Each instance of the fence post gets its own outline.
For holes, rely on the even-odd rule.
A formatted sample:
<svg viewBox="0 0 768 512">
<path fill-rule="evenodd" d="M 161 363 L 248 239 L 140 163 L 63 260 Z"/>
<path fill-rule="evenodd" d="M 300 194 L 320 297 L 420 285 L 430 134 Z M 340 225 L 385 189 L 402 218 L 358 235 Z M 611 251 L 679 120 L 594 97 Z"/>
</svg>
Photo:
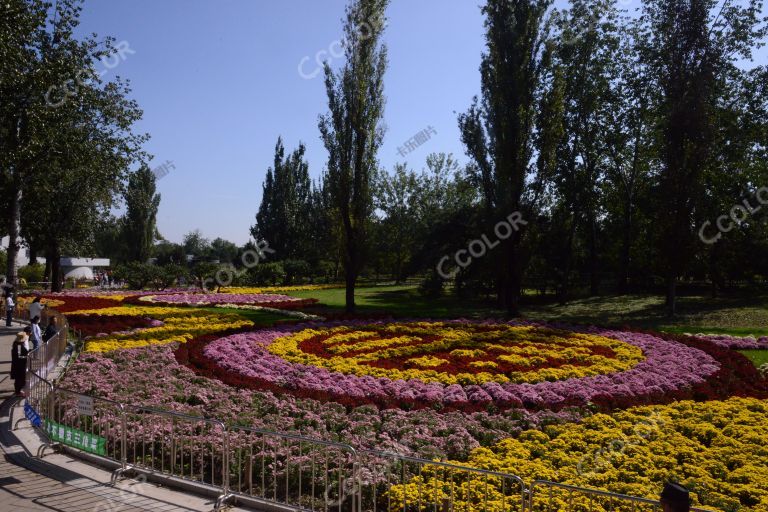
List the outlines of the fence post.
<svg viewBox="0 0 768 512">
<path fill-rule="evenodd" d="M 49 421 L 55 421 L 54 414 L 54 403 L 56 396 L 56 389 L 55 384 L 51 383 L 51 388 L 47 400 L 47 406 L 48 410 L 47 412 Z"/>
<path fill-rule="evenodd" d="M 124 405 L 120 402 L 121 420 L 121 465 L 122 471 L 127 471 L 127 435 L 126 431 L 127 427 L 126 413 Z"/>
<path fill-rule="evenodd" d="M 229 440 L 229 429 L 222 422 L 221 425 L 224 430 L 223 434 L 224 436 L 224 469 L 222 477 L 223 479 L 223 495 L 226 496 L 229 494 L 230 473 L 229 460 L 230 443 Z"/>
</svg>

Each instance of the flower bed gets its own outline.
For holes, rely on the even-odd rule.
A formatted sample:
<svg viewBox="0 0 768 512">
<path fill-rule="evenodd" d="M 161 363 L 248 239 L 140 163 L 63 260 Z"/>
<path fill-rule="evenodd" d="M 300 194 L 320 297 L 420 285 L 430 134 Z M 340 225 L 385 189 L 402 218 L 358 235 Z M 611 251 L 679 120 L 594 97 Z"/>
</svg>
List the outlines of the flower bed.
<svg viewBox="0 0 768 512">
<path fill-rule="evenodd" d="M 522 331 L 539 336 L 548 333 L 566 345 L 577 340 L 592 340 L 602 351 L 606 343 L 625 353 L 625 359 L 605 364 L 606 354 L 601 354 L 594 366 L 576 366 L 571 362 L 566 372 L 591 372 L 591 376 L 571 377 L 565 372 L 563 380 L 554 380 L 559 374 L 533 371 L 527 378 L 524 372 L 512 371 L 530 382 L 514 382 L 508 375 L 491 373 L 482 368 L 464 383 L 453 380 L 450 373 L 432 368 L 418 369 L 408 375 L 398 368 L 389 368 L 391 360 L 385 358 L 384 363 L 360 369 L 359 361 L 344 367 L 341 355 L 324 359 L 308 350 L 318 350 L 306 340 L 317 340 L 318 332 L 341 333 L 354 346 L 354 331 L 338 331 L 335 323 L 310 323 L 239 334 L 216 340 L 204 347 L 194 344 L 190 347 L 191 357 L 197 365 L 231 385 L 292 393 L 304 397 L 335 401 L 348 405 L 371 403 L 384 407 L 430 407 L 479 410 L 489 406 L 557 409 L 568 406 L 582 406 L 592 402 L 606 407 L 626 406 L 699 396 L 721 396 L 717 388 L 725 386 L 720 380 L 734 382 L 732 371 L 722 368 L 718 359 L 704 350 L 649 334 L 592 329 L 588 332 L 556 331 L 542 327 Z M 449 329 L 442 333 L 446 336 L 457 330 L 491 329 L 486 332 L 485 348 L 498 345 L 499 332 L 517 334 L 516 327 L 497 324 L 436 323 L 433 329 Z M 357 322 L 358 344 L 371 344 L 369 332 L 390 328 L 398 335 L 400 324 Z M 402 335 L 388 338 L 406 347 L 413 347 Z M 429 337 L 418 348 L 422 350 L 434 348 L 435 340 Z M 466 347 L 465 340 L 454 334 L 450 342 Z M 510 349 L 530 349 L 525 344 L 506 345 Z M 452 365 L 441 363 L 436 368 L 450 370 Z M 471 348 L 451 348 L 451 351 L 471 351 Z M 644 354 L 644 361 L 637 358 L 639 350 Z M 347 354 L 360 355 L 361 351 L 353 350 Z M 736 379 L 748 391 L 748 384 Z M 429 323 L 418 328 L 430 330 Z"/>
<path fill-rule="evenodd" d="M 331 289 L 337 289 L 344 288 L 344 284 L 305 284 L 303 285 L 282 286 L 260 287 L 228 287 L 220 289 L 222 293 L 233 294 L 269 294 L 290 292 L 303 291 L 311 291 Z"/>
<path fill-rule="evenodd" d="M 316 299 L 302 299 L 284 295 L 270 294 L 240 294 L 218 293 L 174 293 L 176 294 L 148 295 L 140 297 L 138 301 L 173 306 L 187 305 L 196 306 L 213 306 L 223 304 L 239 304 L 256 305 L 281 309 L 299 308 L 317 302 Z"/>
<path fill-rule="evenodd" d="M 468 465 L 489 470 L 514 473 L 527 480 L 539 479 L 651 498 L 657 498 L 662 481 L 677 481 L 693 490 L 697 504 L 724 510 L 768 510 L 768 421 L 768 402 L 755 399 L 733 398 L 728 400 L 699 403 L 685 401 L 665 406 L 649 406 L 620 411 L 610 415 L 600 414 L 585 419 L 581 422 L 550 426 L 542 431 L 530 430 L 490 448 L 479 448 L 471 453 Z M 433 501 L 439 504 L 445 488 L 444 475 L 428 467 L 422 477 L 393 489 L 392 501 L 400 504 L 405 493 L 414 503 L 418 486 L 422 488 L 422 499 L 430 501 L 423 506 L 432 509 Z M 565 508 L 567 495 L 556 495 L 556 505 Z M 477 480 L 476 485 L 488 485 L 487 481 Z M 486 511 L 502 509 L 489 507 Z"/>
<path fill-rule="evenodd" d="M 214 312 L 191 308 L 141 307 L 118 307 L 76 311 L 68 315 L 73 326 L 83 321 L 83 317 L 93 317 L 102 319 L 131 317 L 148 318 L 162 321 L 161 324 L 136 331 L 120 333 L 114 333 L 89 340 L 84 347 L 87 352 L 103 352 L 115 350 L 173 343 L 184 343 L 198 336 L 216 333 L 223 334 L 240 330 L 253 326 L 253 322 L 235 314 Z"/>
<path fill-rule="evenodd" d="M 145 317 L 125 315 L 104 317 L 96 315 L 69 315 L 70 327 L 79 332 L 80 335 L 86 338 L 97 336 L 101 336 L 105 337 L 111 334 L 115 334 L 122 331 L 137 330 L 163 325 L 161 321 L 152 319 Z"/>
<path fill-rule="evenodd" d="M 93 338 L 63 378 L 62 386 L 113 400 L 220 419 L 226 423 L 300 434 L 313 438 L 348 443 L 359 449 L 388 451 L 516 474 L 529 481 L 538 478 L 655 498 L 664 480 L 675 479 L 695 488 L 697 502 L 723 510 L 768 510 L 768 467 L 765 444 L 768 383 L 746 358 L 717 339 L 514 322 L 396 322 L 389 320 L 311 322 L 247 331 L 253 323 L 231 312 L 210 308 L 119 305 L 69 312 L 70 322 L 90 322 L 94 329 L 142 329 Z M 392 489 L 389 497 L 399 503 L 404 493 L 412 498 L 419 487 L 437 497 L 451 486 L 427 466 L 421 478 Z M 502 511 L 493 504 L 479 501 L 479 481 L 468 481 L 456 487 L 458 499 L 467 499 L 462 510 Z M 226 304 L 251 309 L 259 306 Z"/>
<path fill-rule="evenodd" d="M 102 353 L 96 352 L 82 354 L 73 364 L 65 376 L 62 385 L 72 390 L 130 404 L 140 404 L 199 416 L 214 417 L 230 423 L 284 432 L 296 432 L 312 438 L 346 442 L 360 448 L 391 451 L 430 458 L 437 457 L 466 458 L 472 448 L 491 446 L 505 438 L 531 428 L 537 429 L 555 423 L 578 421 L 583 413 L 568 409 L 560 412 L 513 410 L 496 413 L 481 412 L 471 413 L 441 413 L 428 409 L 409 411 L 398 409 L 380 410 L 374 407 L 362 405 L 349 409 L 341 405 L 284 395 L 235 388 L 196 372 L 177 361 L 177 357 L 183 360 L 188 346 L 161 345 Z M 194 341 L 204 344 L 216 336 L 205 336 Z"/>
<path fill-rule="evenodd" d="M 726 335 L 717 335 L 697 334 L 693 336 L 699 339 L 707 340 L 724 348 L 739 350 L 764 349 L 768 349 L 768 336 L 763 336 L 758 338 L 752 337 L 737 337 Z"/>
<path fill-rule="evenodd" d="M 104 308 L 111 308 L 116 306 L 122 298 L 118 299 L 112 298 L 98 297 L 87 295 L 78 296 L 72 295 L 59 295 L 55 298 L 63 303 L 56 306 L 56 310 L 62 313 L 68 314 L 80 310 L 94 310 Z"/>
</svg>

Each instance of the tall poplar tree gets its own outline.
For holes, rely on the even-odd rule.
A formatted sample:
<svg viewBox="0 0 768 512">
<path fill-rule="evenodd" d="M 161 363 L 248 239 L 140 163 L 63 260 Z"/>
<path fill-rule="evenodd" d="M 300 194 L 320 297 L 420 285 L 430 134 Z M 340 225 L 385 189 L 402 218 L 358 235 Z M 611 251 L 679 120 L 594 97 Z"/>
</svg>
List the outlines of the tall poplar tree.
<svg viewBox="0 0 768 512">
<path fill-rule="evenodd" d="M 144 165 L 128 177 L 128 184 L 124 195 L 127 209 L 123 221 L 123 236 L 128 253 L 128 260 L 132 262 L 146 262 L 150 257 L 156 233 L 156 219 L 161 197 L 156 191 L 156 179 L 155 175 L 148 166 Z"/>
<path fill-rule="evenodd" d="M 475 98 L 468 112 L 459 116 L 459 126 L 466 151 L 477 167 L 488 218 L 487 222 L 491 226 L 515 212 L 530 220 L 539 209 L 537 196 L 539 177 L 536 166 L 532 165 L 534 128 L 536 116 L 537 96 L 544 66 L 544 44 L 547 27 L 545 17 L 551 0 L 489 0 L 482 10 L 486 17 L 486 51 L 482 56 L 480 68 L 482 99 Z M 497 291 L 500 306 L 513 316 L 518 315 L 523 271 L 527 262 L 527 257 L 521 246 L 523 231 L 518 231 L 502 243 L 500 250 L 502 260 L 498 266 Z"/>
<path fill-rule="evenodd" d="M 344 29 L 346 63 L 335 73 L 326 61 L 324 68 L 329 112 L 320 117 L 319 124 L 322 139 L 329 154 L 327 184 L 341 224 L 342 242 L 342 262 L 345 274 L 346 290 L 346 309 L 350 312 L 355 310 L 354 290 L 358 276 L 365 262 L 367 240 L 366 236 L 373 212 L 371 180 L 378 165 L 377 154 L 383 139 L 384 129 L 381 122 L 384 108 L 384 76 L 387 65 L 387 50 L 381 41 L 384 29 L 385 11 L 389 0 L 356 0 L 347 7 Z"/>
<path fill-rule="evenodd" d="M 312 213 L 311 181 L 309 175 L 309 166 L 305 158 L 306 147 L 301 142 L 298 148 L 286 157 L 282 139 L 278 138 L 275 148 L 274 164 L 268 170 L 263 186 L 262 200 L 256 216 L 256 223 L 251 229 L 251 234 L 255 239 L 266 241 L 274 252 L 274 260 L 296 259 L 307 259 L 307 255 L 314 252 L 310 241 Z"/>
</svg>

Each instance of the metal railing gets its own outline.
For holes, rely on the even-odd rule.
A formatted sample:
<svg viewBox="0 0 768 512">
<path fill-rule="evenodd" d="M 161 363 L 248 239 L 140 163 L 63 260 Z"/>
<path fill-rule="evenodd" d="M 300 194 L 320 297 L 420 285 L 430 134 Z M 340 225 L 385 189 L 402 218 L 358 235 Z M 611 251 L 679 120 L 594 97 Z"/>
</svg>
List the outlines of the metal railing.
<svg viewBox="0 0 768 512">
<path fill-rule="evenodd" d="M 37 452 L 42 457 L 46 448 L 61 445 L 108 459 L 120 465 L 113 475 L 113 482 L 130 471 L 159 474 L 196 483 L 216 490 L 218 497 L 213 510 L 220 510 L 227 502 L 243 498 L 300 511 L 379 512 L 453 511 L 502 512 L 546 512 L 561 511 L 630 512 L 661 509 L 660 503 L 653 500 L 539 480 L 528 486 L 516 475 L 386 452 L 358 451 L 349 445 L 242 426 L 229 426 L 220 420 L 161 410 L 154 407 L 120 403 L 56 386 L 49 378 L 51 366 L 66 352 L 67 342 L 66 320 L 62 317 L 58 335 L 28 354 L 27 401 L 42 421 L 36 425 L 50 441 Z M 696 512 L 708 512 L 704 509 L 691 508 Z"/>
<path fill-rule="evenodd" d="M 552 512 L 561 511 L 584 512 L 627 512 L 662 511 L 662 506 L 658 501 L 654 500 L 598 490 L 585 488 L 547 481 L 537 480 L 531 484 L 529 492 L 529 512 Z M 711 512 L 705 509 L 696 508 L 691 508 L 691 512 Z"/>
<path fill-rule="evenodd" d="M 219 420 L 119 403 L 58 387 L 38 375 L 34 375 L 36 384 L 28 399 L 45 421 L 41 428 L 50 439 L 52 428 L 61 430 L 48 446 L 60 444 L 109 459 L 119 464 L 112 481 L 130 471 L 156 473 L 197 483 L 217 490 L 216 511 L 229 501 L 242 497 L 265 503 L 290 507 L 298 511 L 381 512 L 404 511 L 551 512 L 557 511 L 636 512 L 661 510 L 660 503 L 653 500 L 539 480 L 528 486 L 516 475 L 384 452 L 358 451 L 348 445 L 259 429 L 226 425 Z M 96 443 L 89 448 L 61 439 L 66 434 L 84 436 Z M 708 512 L 704 509 L 691 508 L 695 512 Z"/>
<path fill-rule="evenodd" d="M 361 512 L 391 511 L 395 510 L 410 511 L 414 510 L 447 511 L 472 510 L 485 511 L 523 512 L 526 507 L 527 487 L 519 476 L 437 461 L 425 460 L 395 453 L 366 451 L 361 453 L 360 464 L 361 468 L 360 485 Z"/>
<path fill-rule="evenodd" d="M 228 494 L 228 438 L 225 424 L 220 421 L 147 407 L 124 406 L 123 420 L 126 434 L 121 441 L 124 448 L 122 467 L 154 473 L 158 473 L 214 487 L 221 487 L 224 495 Z"/>
<path fill-rule="evenodd" d="M 93 397 L 89 395 L 54 386 L 53 391 L 44 401 L 46 407 L 39 411 L 45 422 L 44 429 L 48 437 L 62 439 L 61 435 L 51 436 L 52 431 L 45 428 L 46 426 L 57 429 L 65 435 L 62 444 L 67 444 L 67 435 L 78 435 L 83 442 L 79 445 L 72 440 L 72 445 L 86 452 L 97 454 L 116 461 L 123 460 L 123 447 L 122 438 L 126 432 L 123 405 L 111 400 Z M 92 445 L 90 440 L 103 440 L 103 444 Z M 85 443 L 86 438 L 89 442 Z"/>
<path fill-rule="evenodd" d="M 229 446 L 230 490 L 233 496 L 240 495 L 261 501 L 293 507 L 297 510 L 324 510 L 353 511 L 358 510 L 358 459 L 356 450 L 349 445 L 307 438 L 301 436 L 245 427 L 233 427 L 228 430 Z"/>
</svg>

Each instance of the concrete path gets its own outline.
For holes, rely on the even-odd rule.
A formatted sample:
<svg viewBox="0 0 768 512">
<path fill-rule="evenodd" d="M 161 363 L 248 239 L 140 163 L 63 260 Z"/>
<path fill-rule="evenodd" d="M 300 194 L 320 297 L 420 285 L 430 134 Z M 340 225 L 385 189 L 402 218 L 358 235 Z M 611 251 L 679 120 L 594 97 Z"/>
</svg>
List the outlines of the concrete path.
<svg viewBox="0 0 768 512">
<path fill-rule="evenodd" d="M 22 323 L 8 329 L 3 321 L 0 336 L 0 396 L 11 397 L 0 400 L 0 512 L 54 511 L 59 512 L 207 512 L 213 510 L 213 500 L 167 489 L 150 483 L 124 479 L 115 486 L 109 486 L 111 474 L 107 471 L 62 454 L 46 455 L 42 460 L 33 456 L 42 441 L 40 434 L 25 419 L 18 423 L 18 428 L 14 431 L 11 419 L 15 423 L 23 417 L 22 400 L 13 397 L 13 383 L 9 378 L 11 345 L 16 333 L 23 328 Z M 228 510 L 246 512 L 245 508 L 231 508 Z"/>
</svg>

